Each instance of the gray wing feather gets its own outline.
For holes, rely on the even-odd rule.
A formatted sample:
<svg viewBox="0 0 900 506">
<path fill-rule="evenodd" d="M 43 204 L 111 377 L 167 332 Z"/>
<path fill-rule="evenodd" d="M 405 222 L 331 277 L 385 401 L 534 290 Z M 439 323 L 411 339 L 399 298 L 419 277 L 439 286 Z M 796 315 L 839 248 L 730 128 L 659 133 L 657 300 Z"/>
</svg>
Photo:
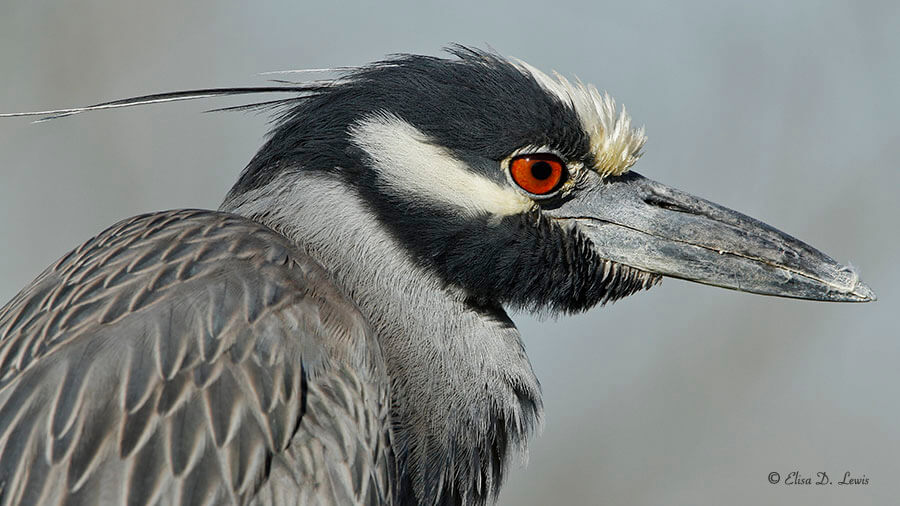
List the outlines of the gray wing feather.
<svg viewBox="0 0 900 506">
<path fill-rule="evenodd" d="M 333 287 L 323 269 L 273 230 L 237 216 L 208 211 L 179 210 L 145 215 L 121 222 L 93 238 L 50 267 L 0 311 L 0 504 L 390 504 L 392 461 L 388 439 L 388 384 L 380 351 L 358 309 Z"/>
</svg>

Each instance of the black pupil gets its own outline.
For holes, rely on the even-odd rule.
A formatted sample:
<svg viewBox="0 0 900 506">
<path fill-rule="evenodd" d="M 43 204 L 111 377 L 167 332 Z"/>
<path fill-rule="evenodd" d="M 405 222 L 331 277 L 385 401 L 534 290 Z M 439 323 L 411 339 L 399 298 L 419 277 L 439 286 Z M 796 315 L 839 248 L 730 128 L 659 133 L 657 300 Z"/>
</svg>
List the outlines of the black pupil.
<svg viewBox="0 0 900 506">
<path fill-rule="evenodd" d="M 538 161 L 531 166 L 531 172 L 533 177 L 539 180 L 544 180 L 548 178 L 552 175 L 552 167 L 548 162 L 544 161 Z"/>
</svg>

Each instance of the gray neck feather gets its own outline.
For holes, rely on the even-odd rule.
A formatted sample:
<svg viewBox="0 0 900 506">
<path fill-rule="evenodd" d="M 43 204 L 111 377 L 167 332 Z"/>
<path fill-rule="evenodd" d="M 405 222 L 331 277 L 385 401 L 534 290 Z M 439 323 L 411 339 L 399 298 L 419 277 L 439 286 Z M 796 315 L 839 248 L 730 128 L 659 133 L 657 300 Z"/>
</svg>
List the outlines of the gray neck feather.
<svg viewBox="0 0 900 506">
<path fill-rule="evenodd" d="M 330 174 L 300 170 L 287 171 L 265 187 L 230 197 L 220 208 L 259 221 L 286 235 L 329 270 L 335 282 L 358 304 L 380 341 L 391 378 L 393 443 L 400 470 L 417 501 L 424 504 L 437 503 L 481 504 L 496 496 L 509 453 L 524 456 L 526 438 L 541 415 L 540 389 L 516 329 L 508 320 L 472 307 L 462 289 L 446 285 L 414 262 L 405 249 L 382 228 L 354 190 Z"/>
</svg>

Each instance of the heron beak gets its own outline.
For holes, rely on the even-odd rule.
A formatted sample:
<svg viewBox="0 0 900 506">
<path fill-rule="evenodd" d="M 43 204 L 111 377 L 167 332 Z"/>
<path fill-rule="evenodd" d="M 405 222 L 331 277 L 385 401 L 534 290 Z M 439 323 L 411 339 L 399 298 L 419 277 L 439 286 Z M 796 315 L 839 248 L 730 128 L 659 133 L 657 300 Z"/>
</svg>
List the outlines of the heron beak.
<svg viewBox="0 0 900 506">
<path fill-rule="evenodd" d="M 872 290 L 860 281 L 853 269 L 839 263 L 811 246 L 753 218 L 651 180 L 633 172 L 618 177 L 605 179 L 545 213 L 563 222 L 573 222 L 592 242 L 597 253 L 604 258 L 650 272 L 710 285 L 759 294 L 824 301 L 865 302 L 877 300 Z"/>
</svg>

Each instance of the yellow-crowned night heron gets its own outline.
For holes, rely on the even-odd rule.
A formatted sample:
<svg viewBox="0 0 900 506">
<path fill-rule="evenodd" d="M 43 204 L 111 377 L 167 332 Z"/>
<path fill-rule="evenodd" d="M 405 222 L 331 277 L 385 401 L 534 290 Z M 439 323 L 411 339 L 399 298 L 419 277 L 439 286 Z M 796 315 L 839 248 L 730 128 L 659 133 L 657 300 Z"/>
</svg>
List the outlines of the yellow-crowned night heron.
<svg viewBox="0 0 900 506">
<path fill-rule="evenodd" d="M 561 313 L 581 311 L 649 287 L 665 275 L 755 293 L 829 301 L 869 301 L 875 297 L 853 272 L 813 248 L 758 221 L 627 171 L 639 157 L 645 138 L 606 94 L 489 53 L 457 46 L 451 59 L 406 55 L 348 71 L 337 80 L 276 89 L 297 92 L 287 99 L 264 103 L 280 112 L 272 136 L 248 165 L 218 211 L 180 210 L 152 213 L 120 222 L 63 256 L 0 310 L 0 504 L 485 504 L 496 498 L 510 453 L 521 449 L 542 412 L 539 386 L 505 306 Z M 220 95 L 274 91 L 267 87 L 175 92 L 52 113 L 64 115 L 92 109 Z"/>
</svg>

